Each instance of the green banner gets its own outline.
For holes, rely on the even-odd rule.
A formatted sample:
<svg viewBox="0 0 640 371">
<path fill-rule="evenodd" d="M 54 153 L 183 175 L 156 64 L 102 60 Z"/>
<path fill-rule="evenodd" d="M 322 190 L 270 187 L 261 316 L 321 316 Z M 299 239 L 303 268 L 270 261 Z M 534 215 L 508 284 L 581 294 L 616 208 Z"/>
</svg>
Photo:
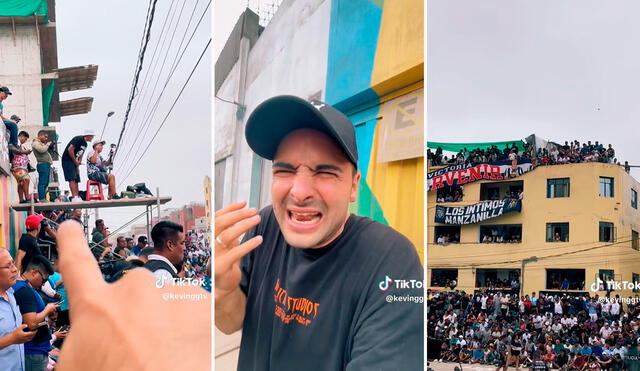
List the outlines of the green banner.
<svg viewBox="0 0 640 371">
<path fill-rule="evenodd" d="M 0 17 L 27 17 L 35 15 L 48 15 L 47 0 L 2 0 L 0 3 Z"/>
<path fill-rule="evenodd" d="M 48 87 L 42 91 L 42 98 L 43 126 L 48 126 L 50 114 L 50 107 L 55 87 L 55 82 L 56 81 L 52 80 Z"/>
<path fill-rule="evenodd" d="M 510 148 L 515 143 L 519 151 L 523 151 L 525 144 L 522 140 L 513 140 L 509 141 L 492 142 L 470 143 L 455 143 L 433 142 L 427 142 L 427 147 L 435 150 L 439 147 L 441 147 L 443 151 L 455 152 L 459 152 L 465 148 L 470 151 L 480 148 L 482 150 L 492 148 L 490 147 L 494 145 L 498 147 L 498 149 L 503 150 L 507 144 Z"/>
</svg>

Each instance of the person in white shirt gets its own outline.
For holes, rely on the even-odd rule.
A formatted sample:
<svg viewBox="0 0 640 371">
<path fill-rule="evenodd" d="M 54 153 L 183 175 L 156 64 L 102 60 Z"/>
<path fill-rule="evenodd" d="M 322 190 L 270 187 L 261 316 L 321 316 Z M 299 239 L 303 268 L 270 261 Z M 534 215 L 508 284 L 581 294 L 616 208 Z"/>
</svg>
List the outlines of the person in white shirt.
<svg viewBox="0 0 640 371">
<path fill-rule="evenodd" d="M 154 245 L 154 254 L 149 255 L 148 260 L 144 267 L 152 271 L 158 280 L 155 285 L 162 287 L 167 282 L 179 277 L 178 274 L 182 269 L 185 249 L 185 236 L 182 226 L 173 222 L 163 221 L 156 224 L 151 231 L 151 235 Z"/>
</svg>

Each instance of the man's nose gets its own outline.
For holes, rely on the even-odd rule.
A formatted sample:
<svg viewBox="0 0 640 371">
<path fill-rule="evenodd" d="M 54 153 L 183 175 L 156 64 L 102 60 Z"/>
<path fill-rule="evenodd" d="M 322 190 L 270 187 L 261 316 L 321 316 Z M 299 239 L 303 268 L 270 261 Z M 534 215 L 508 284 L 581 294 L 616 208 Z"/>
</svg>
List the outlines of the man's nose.
<svg viewBox="0 0 640 371">
<path fill-rule="evenodd" d="M 289 196 L 297 203 L 303 203 L 313 197 L 315 190 L 313 178 L 313 175 L 308 173 L 302 173 L 298 172 L 294 177 L 291 188 L 289 192 Z"/>
</svg>

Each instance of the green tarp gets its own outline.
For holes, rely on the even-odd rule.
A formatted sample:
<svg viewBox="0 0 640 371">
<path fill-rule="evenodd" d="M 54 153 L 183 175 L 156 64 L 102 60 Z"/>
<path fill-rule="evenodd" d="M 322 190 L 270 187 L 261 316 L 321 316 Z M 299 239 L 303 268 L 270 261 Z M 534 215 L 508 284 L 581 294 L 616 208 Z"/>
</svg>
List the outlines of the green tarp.
<svg viewBox="0 0 640 371">
<path fill-rule="evenodd" d="M 27 17 L 35 15 L 48 15 L 47 0 L 0 0 L 0 17 Z"/>
<path fill-rule="evenodd" d="M 55 85 L 55 81 L 52 81 L 47 88 L 42 91 L 42 98 L 43 126 L 48 126 L 49 120 L 51 100 L 54 92 Z"/>
<path fill-rule="evenodd" d="M 515 143 L 519 151 L 523 151 L 525 143 L 521 140 L 512 140 L 510 141 L 491 142 L 475 143 L 454 143 L 432 142 L 427 142 L 427 147 L 434 150 L 441 146 L 443 151 L 456 152 L 456 153 L 466 148 L 470 151 L 478 148 L 483 149 L 487 149 L 494 145 L 498 147 L 498 149 L 503 150 L 507 144 L 511 147 L 513 143 Z"/>
</svg>

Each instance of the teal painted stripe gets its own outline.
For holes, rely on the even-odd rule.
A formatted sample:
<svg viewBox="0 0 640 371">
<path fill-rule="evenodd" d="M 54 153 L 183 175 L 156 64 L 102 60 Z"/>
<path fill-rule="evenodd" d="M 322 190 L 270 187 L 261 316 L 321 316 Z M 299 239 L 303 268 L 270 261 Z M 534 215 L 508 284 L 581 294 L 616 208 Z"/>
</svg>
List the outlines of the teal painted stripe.
<svg viewBox="0 0 640 371">
<path fill-rule="evenodd" d="M 368 0 L 332 0 L 329 39 L 327 80 L 325 94 L 325 101 L 344 111 L 344 107 L 338 105 L 343 101 L 356 98 L 356 102 L 351 104 L 352 107 L 358 101 L 367 101 L 377 95 L 370 89 L 370 85 L 382 16 L 382 0 L 374 2 Z"/>
</svg>

